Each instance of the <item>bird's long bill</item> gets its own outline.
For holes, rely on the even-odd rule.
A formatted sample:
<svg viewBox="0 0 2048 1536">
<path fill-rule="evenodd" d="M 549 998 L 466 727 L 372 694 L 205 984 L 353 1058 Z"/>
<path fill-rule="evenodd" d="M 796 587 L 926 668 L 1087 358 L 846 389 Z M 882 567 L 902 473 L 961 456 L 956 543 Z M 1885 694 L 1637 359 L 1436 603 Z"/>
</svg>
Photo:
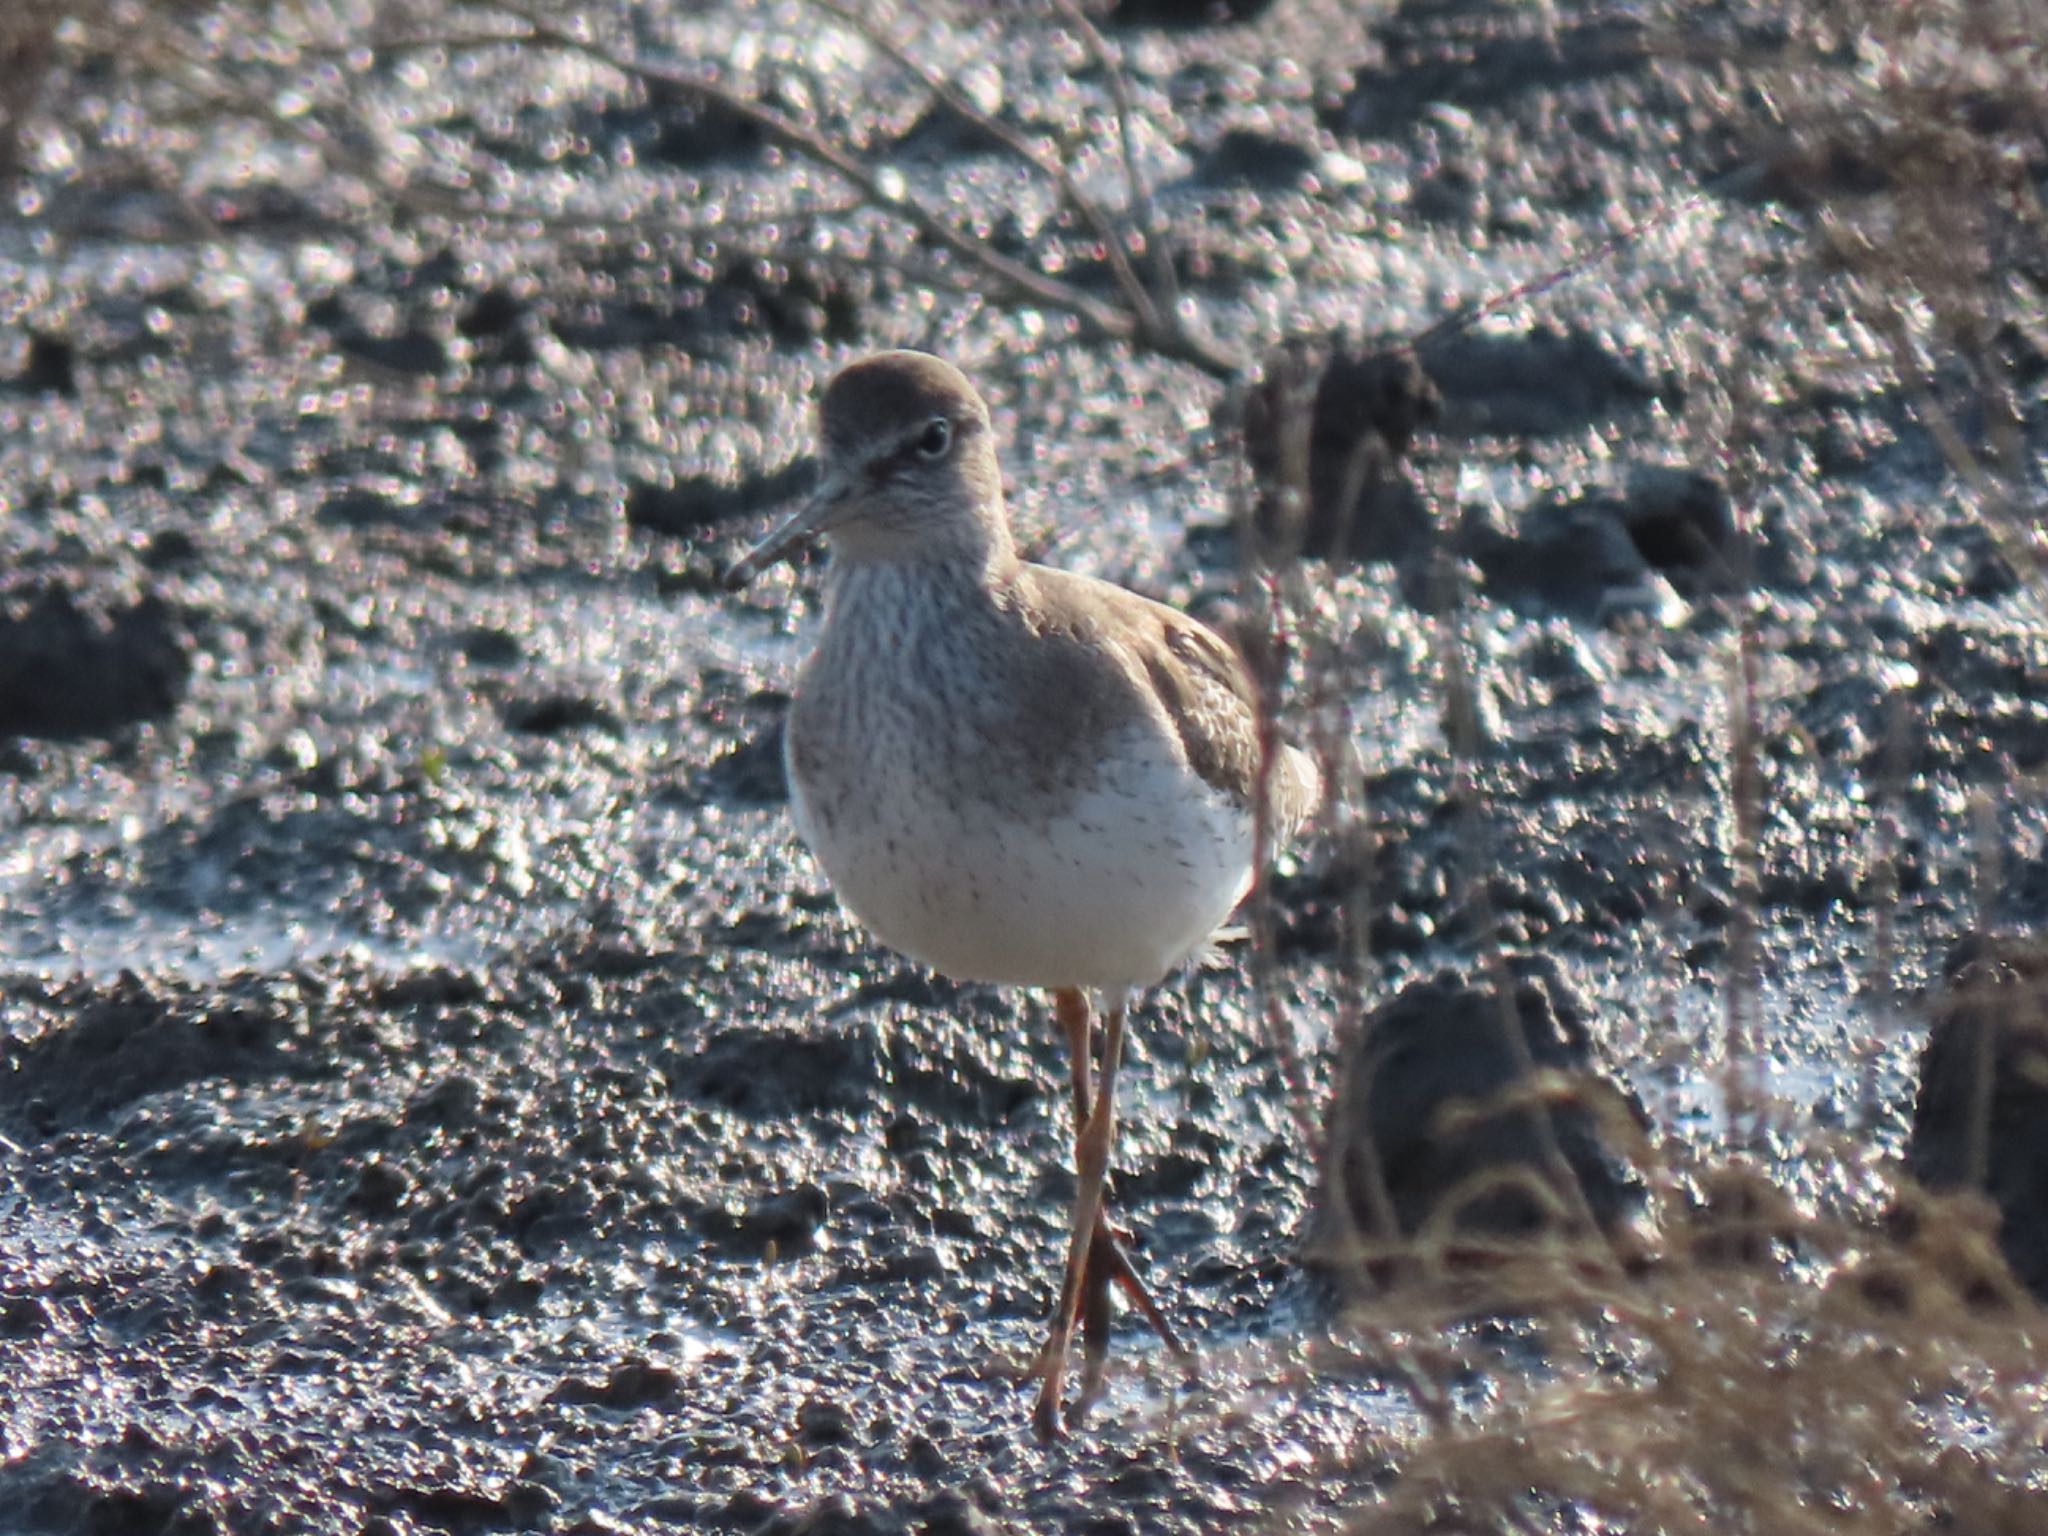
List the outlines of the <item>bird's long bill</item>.
<svg viewBox="0 0 2048 1536">
<path fill-rule="evenodd" d="M 724 579 L 727 590 L 739 590 L 764 571 L 789 558 L 816 539 L 829 526 L 833 514 L 845 497 L 847 486 L 842 476 L 828 475 L 805 505 L 729 568 Z"/>
</svg>

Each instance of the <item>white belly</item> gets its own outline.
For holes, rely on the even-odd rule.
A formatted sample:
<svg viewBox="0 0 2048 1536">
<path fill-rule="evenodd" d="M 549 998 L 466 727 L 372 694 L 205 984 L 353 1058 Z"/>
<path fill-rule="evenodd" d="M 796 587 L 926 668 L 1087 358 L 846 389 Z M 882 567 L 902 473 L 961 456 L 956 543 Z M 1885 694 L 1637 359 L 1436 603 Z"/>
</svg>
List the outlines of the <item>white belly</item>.
<svg viewBox="0 0 2048 1536">
<path fill-rule="evenodd" d="M 844 905 L 882 942 L 958 980 L 1127 991 L 1152 985 L 1194 953 L 1235 906 L 1250 882 L 1251 816 L 1216 793 L 1144 735 L 1097 780 L 1059 805 L 1041 798 L 1011 801 L 941 792 L 928 763 L 907 757 L 867 776 L 858 811 L 849 808 L 826 825 L 813 815 L 799 779 L 790 775 L 795 821 Z"/>
</svg>

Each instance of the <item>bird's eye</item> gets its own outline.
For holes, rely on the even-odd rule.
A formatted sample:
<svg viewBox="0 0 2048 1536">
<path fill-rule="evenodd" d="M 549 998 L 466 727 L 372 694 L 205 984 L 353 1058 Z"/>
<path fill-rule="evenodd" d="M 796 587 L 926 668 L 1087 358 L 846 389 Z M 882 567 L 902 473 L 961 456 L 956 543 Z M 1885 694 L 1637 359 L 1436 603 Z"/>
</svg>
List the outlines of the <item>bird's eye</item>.
<svg viewBox="0 0 2048 1536">
<path fill-rule="evenodd" d="M 936 417 L 929 423 L 917 441 L 916 447 L 919 454 L 928 460 L 938 460 L 945 457 L 951 447 L 952 433 L 950 422 L 945 417 Z"/>
</svg>

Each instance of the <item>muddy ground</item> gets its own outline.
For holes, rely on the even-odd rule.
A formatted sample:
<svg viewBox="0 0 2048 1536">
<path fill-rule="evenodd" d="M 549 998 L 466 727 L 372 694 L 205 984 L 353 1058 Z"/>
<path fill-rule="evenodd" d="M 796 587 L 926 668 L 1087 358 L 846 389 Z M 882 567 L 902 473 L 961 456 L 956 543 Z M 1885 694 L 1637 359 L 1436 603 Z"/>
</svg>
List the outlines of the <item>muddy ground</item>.
<svg viewBox="0 0 2048 1536">
<path fill-rule="evenodd" d="M 1183 1531 L 1341 1515 L 1398 1472 L 1404 1399 L 1372 1374 L 1317 1363 L 1327 1319 L 1299 1266 L 1317 1164 L 1237 940 L 1138 1011 L 1115 1196 L 1202 1379 L 1184 1385 L 1139 1330 L 1124 1331 L 1113 1392 L 1071 1444 L 1039 1446 L 1010 1367 L 1037 1342 L 1070 1192 L 1061 1051 L 1040 999 L 936 979 L 874 948 L 841 916 L 785 816 L 778 722 L 817 602 L 818 564 L 728 597 L 715 574 L 807 480 L 808 403 L 834 366 L 882 345 L 938 349 L 972 370 L 994 401 L 1021 539 L 1033 551 L 1224 619 L 1243 610 L 1232 509 L 1244 489 L 1210 377 L 1031 312 L 831 259 L 883 222 L 737 125 L 627 87 L 576 59 L 539 55 L 462 74 L 380 59 L 360 82 L 369 121 L 485 147 L 511 196 L 554 202 L 556 221 L 456 222 L 403 203 L 368 217 L 296 154 L 145 116 L 133 156 L 44 157 L 0 237 L 0 826 L 0 1529 L 34 1532 Z M 1399 336 L 1643 226 L 1618 252 L 1424 359 L 1444 401 L 1400 473 L 1456 561 L 1451 603 L 1410 564 L 1301 570 L 1289 728 L 1356 751 L 1375 850 L 1363 875 L 1327 826 L 1282 862 L 1270 987 L 1323 1101 L 1337 1026 L 1421 977 L 1480 966 L 1490 935 L 1554 963 L 1583 999 L 1596 1047 L 1680 1158 L 1742 1135 L 1805 1201 L 1858 1213 L 1883 1202 L 1909 1109 L 1919 987 L 1942 948 L 1980 918 L 2024 925 L 2048 904 L 2048 811 L 2013 788 L 2048 759 L 2048 672 L 2036 603 L 1914 411 L 1887 349 L 1811 251 L 1809 197 L 1764 175 L 1713 64 L 1653 55 L 1634 23 L 1564 5 L 1553 37 L 1518 7 L 1279 4 L 1242 23 L 1121 31 L 1145 165 L 1203 325 L 1247 353 L 1291 333 Z M 1045 191 L 867 48 L 787 43 L 818 20 L 791 7 L 675 22 L 641 17 L 639 45 L 704 58 L 982 221 L 992 241 L 1110 291 Z M 1065 32 L 934 26 L 918 45 L 1029 131 L 1067 124 L 1083 184 L 1114 207 L 1122 188 L 1107 78 Z M 1730 932 L 1740 895 L 1759 915 L 1760 1129 L 1723 1113 Z M 1728 719 L 1743 612 L 1751 612 L 1760 794 L 1754 898 L 1743 893 Z M 2000 335 L 2038 452 L 2047 336 L 2037 306 Z M 1699 39 L 1766 48 L 1768 16 L 1696 7 Z M 694 225 L 664 239 L 592 238 L 606 220 Z M 820 255 L 751 255 L 777 217 Z"/>
</svg>

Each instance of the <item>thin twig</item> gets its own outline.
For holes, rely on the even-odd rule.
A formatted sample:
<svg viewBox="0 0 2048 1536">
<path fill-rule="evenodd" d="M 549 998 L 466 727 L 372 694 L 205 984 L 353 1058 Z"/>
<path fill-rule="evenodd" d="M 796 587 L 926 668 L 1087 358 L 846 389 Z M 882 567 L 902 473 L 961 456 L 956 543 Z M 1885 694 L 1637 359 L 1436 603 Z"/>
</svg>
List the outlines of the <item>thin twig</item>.
<svg viewBox="0 0 2048 1536">
<path fill-rule="evenodd" d="M 1641 240 L 1645 235 L 1665 227 L 1695 209 L 1755 178 L 1756 167 L 1745 165 L 1707 181 L 1675 203 L 1666 204 L 1640 220 L 1624 221 L 1621 227 L 1562 264 L 1476 302 L 1462 305 L 1413 335 L 1405 342 L 1405 348 L 1418 354 L 1467 331 L 1496 314 L 1543 295 Z"/>
<path fill-rule="evenodd" d="M 1276 585 L 1268 574 L 1261 583 L 1266 606 L 1262 651 L 1255 673 L 1259 761 L 1253 799 L 1254 822 L 1252 884 L 1246 900 L 1253 930 L 1254 987 L 1271 1046 L 1275 1051 L 1288 1091 L 1288 1108 L 1310 1149 L 1317 1145 L 1320 1129 L 1315 1115 L 1307 1067 L 1299 1047 L 1298 1035 L 1270 984 L 1269 968 L 1275 942 L 1269 868 L 1275 845 L 1271 813 L 1273 781 L 1283 750 L 1270 700 L 1285 669 L 1288 643 L 1285 611 Z"/>
<path fill-rule="evenodd" d="M 807 125 L 704 76 L 634 58 L 587 37 L 579 36 L 509 0 L 502 0 L 499 7 L 531 28 L 522 41 L 582 56 L 634 80 L 704 102 L 748 122 L 781 147 L 846 179 L 877 207 L 902 220 L 1018 297 L 1070 316 L 1102 338 L 1134 343 L 1224 379 L 1241 372 L 1242 361 L 1168 318 L 1141 316 L 1107 305 L 1079 289 L 1008 257 L 890 183 L 882 174 Z"/>
<path fill-rule="evenodd" d="M 1010 125 L 982 109 L 943 76 L 927 68 L 871 20 L 840 0 L 810 0 L 811 4 L 860 31 L 864 37 L 933 94 L 948 109 L 1044 176 L 1101 243 L 1121 291 L 1143 327 L 1161 324 L 1156 305 L 1131 264 L 1124 237 L 1094 199 L 1084 192 L 1063 160 L 1042 153 Z"/>
<path fill-rule="evenodd" d="M 1167 243 L 1160 238 L 1155 206 L 1137 154 L 1134 129 L 1135 113 L 1127 75 L 1106 39 L 1074 0 L 1053 0 L 1056 11 L 1077 31 L 1108 80 L 1117 114 L 1120 150 L 1132 210 L 1159 285 L 1159 296 L 1167 313 L 1177 313 L 1180 297 Z"/>
</svg>

